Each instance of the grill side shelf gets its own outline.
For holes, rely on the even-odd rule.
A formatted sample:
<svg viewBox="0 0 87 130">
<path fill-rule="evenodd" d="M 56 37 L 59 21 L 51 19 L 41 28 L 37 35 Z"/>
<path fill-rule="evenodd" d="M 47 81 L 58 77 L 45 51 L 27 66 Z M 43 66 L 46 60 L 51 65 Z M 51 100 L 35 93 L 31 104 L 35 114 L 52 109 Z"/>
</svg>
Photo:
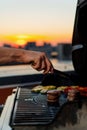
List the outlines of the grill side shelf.
<svg viewBox="0 0 87 130">
<path fill-rule="evenodd" d="M 13 105 L 13 107 L 11 114 L 10 120 L 9 124 L 11 124 L 11 121 L 14 119 L 12 119 L 14 116 L 14 112 L 15 114 L 16 109 L 13 109 L 16 108 L 17 96 L 20 94 L 18 94 L 20 91 L 19 87 L 16 87 L 16 91 L 13 90 L 13 93 L 15 93 L 15 97 Z M 12 117 L 12 115 L 13 115 L 13 116 Z"/>
</svg>

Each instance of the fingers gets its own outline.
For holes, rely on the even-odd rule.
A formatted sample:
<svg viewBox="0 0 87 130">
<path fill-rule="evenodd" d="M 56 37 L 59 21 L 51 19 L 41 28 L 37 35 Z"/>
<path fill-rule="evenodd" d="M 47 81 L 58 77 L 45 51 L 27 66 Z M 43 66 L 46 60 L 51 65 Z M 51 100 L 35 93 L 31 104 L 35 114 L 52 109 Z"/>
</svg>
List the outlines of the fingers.
<svg viewBox="0 0 87 130">
<path fill-rule="evenodd" d="M 41 59 L 37 59 L 33 61 L 31 65 L 34 69 L 39 70 L 41 67 Z"/>
<path fill-rule="evenodd" d="M 49 59 L 48 59 L 44 53 L 41 53 L 44 55 L 41 55 L 38 59 L 34 60 L 33 64 L 32 65 L 33 68 L 39 71 L 45 70 L 42 72 L 45 74 L 51 72 L 52 74 L 54 69 L 52 65 L 52 64 Z"/>
<path fill-rule="evenodd" d="M 39 71 L 41 71 L 45 69 L 46 68 L 46 64 L 44 58 L 42 56 L 41 58 L 35 61 L 34 62 L 32 65 L 33 68 Z"/>
<path fill-rule="evenodd" d="M 46 68 L 45 68 L 43 73 L 45 74 L 49 72 L 53 73 L 54 68 L 53 67 L 52 63 L 50 61 L 46 56 L 45 59 Z"/>
</svg>

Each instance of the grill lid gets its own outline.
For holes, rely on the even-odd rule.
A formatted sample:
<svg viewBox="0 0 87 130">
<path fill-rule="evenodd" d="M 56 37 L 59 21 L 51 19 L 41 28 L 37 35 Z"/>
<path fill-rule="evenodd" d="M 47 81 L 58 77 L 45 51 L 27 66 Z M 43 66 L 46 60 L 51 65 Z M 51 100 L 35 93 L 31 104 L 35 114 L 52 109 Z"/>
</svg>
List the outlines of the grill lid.
<svg viewBox="0 0 87 130">
<path fill-rule="evenodd" d="M 47 103 L 46 99 L 46 95 L 42 94 L 40 94 L 32 93 L 30 89 L 28 88 L 20 88 L 18 91 L 14 106 L 11 118 L 11 120 L 10 124 L 12 127 L 15 126 L 36 125 L 47 125 L 53 122 L 57 114 L 60 109 L 60 107 L 58 106 L 49 106 Z M 63 102 L 64 104 L 64 101 Z"/>
</svg>

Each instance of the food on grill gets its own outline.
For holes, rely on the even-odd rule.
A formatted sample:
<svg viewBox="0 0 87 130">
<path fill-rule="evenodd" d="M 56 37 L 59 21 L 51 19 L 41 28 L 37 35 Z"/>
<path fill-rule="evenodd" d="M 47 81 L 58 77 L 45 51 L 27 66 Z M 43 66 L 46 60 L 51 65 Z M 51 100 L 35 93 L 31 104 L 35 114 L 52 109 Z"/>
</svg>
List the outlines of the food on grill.
<svg viewBox="0 0 87 130">
<path fill-rule="evenodd" d="M 87 87 L 79 87 L 78 90 L 79 91 L 81 96 L 83 96 L 87 97 Z"/>
<path fill-rule="evenodd" d="M 35 87 L 30 91 L 34 92 L 47 93 L 48 90 L 57 89 L 55 88 L 57 87 L 52 85 L 46 86 L 39 85 Z"/>
<path fill-rule="evenodd" d="M 47 93 L 47 97 L 49 100 L 54 99 L 56 99 L 58 96 L 58 91 L 56 90 L 49 90 Z"/>
<path fill-rule="evenodd" d="M 57 87 L 53 85 L 43 86 L 42 85 L 37 85 L 37 86 L 35 86 L 34 88 L 33 87 L 31 91 L 36 93 L 42 93 L 42 94 L 46 94 L 49 90 L 55 90 L 59 92 L 63 92 L 66 93 L 68 95 L 68 99 L 73 100 L 72 98 L 74 98 L 74 97 L 72 97 L 72 92 L 68 92 L 71 91 L 71 89 L 80 93 L 79 93 L 81 96 L 87 96 L 87 87 L 82 87 L 82 86 L 74 86 L 72 85 L 72 86 L 59 86 L 59 87 Z M 70 96 L 71 93 L 71 96 Z M 69 94 L 69 95 L 68 94 Z M 71 97 L 72 97 L 72 98 Z"/>
<path fill-rule="evenodd" d="M 39 92 L 43 94 L 47 93 L 48 89 L 47 88 L 44 88 Z"/>
<path fill-rule="evenodd" d="M 67 86 L 59 86 L 61 87 L 57 87 L 58 92 L 59 91 L 63 91 L 67 88 L 69 87 Z"/>
<path fill-rule="evenodd" d="M 55 102 L 57 105 L 58 101 L 58 100 L 60 93 L 58 90 L 49 90 L 47 93 L 47 102 L 52 104 L 52 106 Z"/>
<path fill-rule="evenodd" d="M 68 90 L 73 89 L 78 90 L 79 86 L 67 86 L 64 90 L 65 93 L 68 93 Z"/>
<path fill-rule="evenodd" d="M 77 95 L 76 95 L 78 91 L 77 92 L 76 88 L 71 88 L 67 90 L 69 91 L 68 92 L 67 99 L 70 101 L 74 101 L 75 100 Z"/>
<path fill-rule="evenodd" d="M 72 86 L 70 87 L 78 89 L 79 86 Z"/>
<path fill-rule="evenodd" d="M 30 91 L 35 92 L 40 92 L 42 90 L 42 86 L 40 85 L 36 86 Z"/>
<path fill-rule="evenodd" d="M 49 90 L 53 90 L 56 89 L 56 86 L 55 86 L 49 85 L 51 86 L 43 86 L 42 90 L 40 92 L 44 94 L 45 92 L 46 94 Z"/>
</svg>

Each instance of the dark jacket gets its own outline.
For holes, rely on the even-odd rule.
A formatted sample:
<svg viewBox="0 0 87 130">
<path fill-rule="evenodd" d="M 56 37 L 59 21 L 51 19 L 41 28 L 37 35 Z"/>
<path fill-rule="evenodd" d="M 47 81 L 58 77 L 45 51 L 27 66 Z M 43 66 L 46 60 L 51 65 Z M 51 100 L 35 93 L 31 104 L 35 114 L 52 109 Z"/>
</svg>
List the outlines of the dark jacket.
<svg viewBox="0 0 87 130">
<path fill-rule="evenodd" d="M 74 67 L 76 72 L 81 76 L 85 78 L 87 78 L 87 0 L 78 0 L 76 12 L 75 22 L 73 34 L 72 45 L 72 58 Z M 86 74 L 86 77 L 85 76 Z"/>
</svg>

